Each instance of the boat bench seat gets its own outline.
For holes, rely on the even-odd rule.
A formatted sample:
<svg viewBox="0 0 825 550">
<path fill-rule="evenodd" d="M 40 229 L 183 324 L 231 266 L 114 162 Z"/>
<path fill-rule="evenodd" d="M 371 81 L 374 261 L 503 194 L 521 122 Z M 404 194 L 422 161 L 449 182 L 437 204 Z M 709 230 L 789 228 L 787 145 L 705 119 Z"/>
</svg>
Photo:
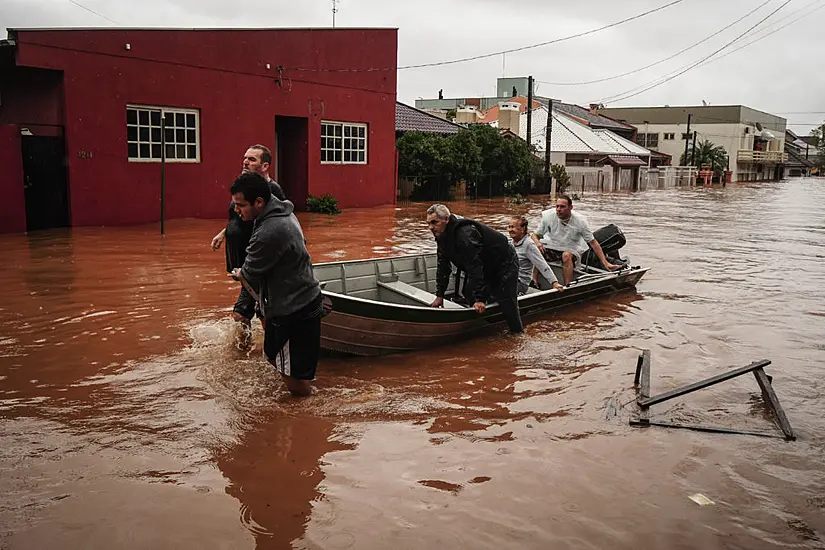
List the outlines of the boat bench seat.
<svg viewBox="0 0 825 550">
<path fill-rule="evenodd" d="M 377 283 L 379 287 L 384 288 L 425 305 L 430 305 L 436 299 L 436 295 L 400 281 L 395 281 L 387 282 L 378 280 Z M 445 299 L 442 306 L 447 309 L 464 309 L 464 307 L 449 300 Z"/>
</svg>

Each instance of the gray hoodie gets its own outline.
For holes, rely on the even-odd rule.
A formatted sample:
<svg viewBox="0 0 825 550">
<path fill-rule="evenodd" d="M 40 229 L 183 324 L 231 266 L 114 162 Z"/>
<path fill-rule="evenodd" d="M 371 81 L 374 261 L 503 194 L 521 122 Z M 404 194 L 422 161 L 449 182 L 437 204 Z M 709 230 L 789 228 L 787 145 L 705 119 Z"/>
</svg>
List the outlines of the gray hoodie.
<svg viewBox="0 0 825 550">
<path fill-rule="evenodd" d="M 310 256 L 305 245 L 305 240 L 299 223 L 293 212 L 293 203 L 287 200 L 283 201 L 271 196 L 263 211 L 255 221 L 253 232 L 247 250 L 247 255 L 241 271 L 242 277 L 258 288 L 261 302 L 260 306 L 267 319 L 283 318 L 302 310 L 319 298 L 321 292 L 319 283 L 313 273 Z"/>
</svg>

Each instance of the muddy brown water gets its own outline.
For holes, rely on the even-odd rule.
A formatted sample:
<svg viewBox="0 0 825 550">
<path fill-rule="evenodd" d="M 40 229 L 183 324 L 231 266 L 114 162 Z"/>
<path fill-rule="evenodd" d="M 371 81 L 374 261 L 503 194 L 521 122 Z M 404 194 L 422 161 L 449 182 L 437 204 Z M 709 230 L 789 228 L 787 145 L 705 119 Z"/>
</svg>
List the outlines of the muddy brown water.
<svg viewBox="0 0 825 550">
<path fill-rule="evenodd" d="M 79 229 L 0 237 L 6 260 L 0 286 L 0 549 L 78 548 L 612 548 L 825 548 L 825 370 L 825 180 L 810 179 L 766 184 L 583 197 L 575 206 L 596 227 L 614 221 L 626 231 L 631 262 L 652 267 L 637 289 L 534 319 L 523 336 L 499 334 L 422 353 L 373 359 L 324 358 L 319 368 L 316 396 L 300 402 L 290 399 L 257 350 L 247 354 L 236 349 L 229 311 L 238 290 L 223 274 L 223 256 L 207 246 L 222 221 L 171 221 L 162 240 L 155 227 Z M 639 349 L 652 349 L 652 391 L 661 392 L 761 358 L 774 361 L 767 370 L 800 440 L 794 441 L 627 426 L 634 411 L 633 373 Z M 336 217 L 301 215 L 314 261 L 387 256 L 435 248 L 422 220 L 425 204 L 346 212 Z M 652 408 L 654 419 L 775 432 L 753 377 L 743 377 Z M 455 210 L 505 229 L 508 213 L 526 213 L 534 224 L 543 204 L 508 205 L 499 200 L 455 204 Z M 698 492 L 715 503 L 701 507 L 687 497 Z"/>
</svg>

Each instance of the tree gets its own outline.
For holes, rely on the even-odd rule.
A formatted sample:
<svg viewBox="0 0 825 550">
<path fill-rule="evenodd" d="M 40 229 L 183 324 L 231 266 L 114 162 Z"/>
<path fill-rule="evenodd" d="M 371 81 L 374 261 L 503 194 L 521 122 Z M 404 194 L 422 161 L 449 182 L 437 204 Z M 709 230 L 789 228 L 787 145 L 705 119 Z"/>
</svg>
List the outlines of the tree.
<svg viewBox="0 0 825 550">
<path fill-rule="evenodd" d="M 445 136 L 412 132 L 407 132 L 397 140 L 399 176 L 416 182 L 412 196 L 414 200 L 447 200 L 451 197 L 453 186 L 462 181 L 467 183 L 469 187 L 484 196 L 499 196 L 519 191 L 519 183 L 526 180 L 531 171 L 531 155 L 525 141 L 511 137 L 503 138 L 496 129 L 486 125 L 474 125 L 453 135 Z"/>
<path fill-rule="evenodd" d="M 710 166 L 713 173 L 722 173 L 728 169 L 728 156 L 726 151 L 722 146 L 718 146 L 706 139 L 696 145 L 695 152 L 692 145 L 686 156 L 682 153 L 680 164 L 683 166 L 693 165 L 700 169 L 704 166 Z"/>
</svg>

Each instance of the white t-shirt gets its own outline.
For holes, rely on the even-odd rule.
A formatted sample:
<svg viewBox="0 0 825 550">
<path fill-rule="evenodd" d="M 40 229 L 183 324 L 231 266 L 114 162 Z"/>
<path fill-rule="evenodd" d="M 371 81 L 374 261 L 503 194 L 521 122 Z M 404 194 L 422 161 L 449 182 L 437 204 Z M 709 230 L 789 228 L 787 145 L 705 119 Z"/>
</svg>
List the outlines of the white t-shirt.
<svg viewBox="0 0 825 550">
<path fill-rule="evenodd" d="M 549 249 L 560 251 L 571 251 L 580 255 L 589 249 L 589 244 L 594 238 L 587 219 L 582 215 L 572 211 L 568 221 L 562 221 L 558 216 L 554 208 L 542 212 L 540 224 L 535 233 L 541 238 L 541 242 Z"/>
</svg>

